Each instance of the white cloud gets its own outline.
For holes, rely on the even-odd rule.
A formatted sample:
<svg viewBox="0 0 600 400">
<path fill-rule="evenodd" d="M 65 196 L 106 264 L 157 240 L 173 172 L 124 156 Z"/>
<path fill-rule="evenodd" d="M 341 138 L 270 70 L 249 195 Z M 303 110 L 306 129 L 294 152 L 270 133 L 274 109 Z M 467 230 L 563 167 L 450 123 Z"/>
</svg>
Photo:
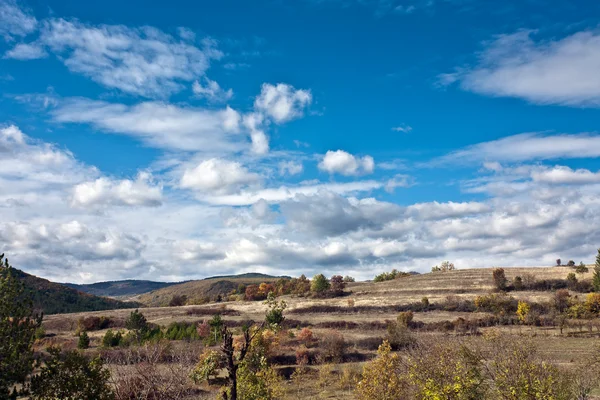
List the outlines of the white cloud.
<svg viewBox="0 0 600 400">
<path fill-rule="evenodd" d="M 397 174 L 392 178 L 387 181 L 384 187 L 387 192 L 389 193 L 393 193 L 396 188 L 403 187 L 407 187 L 411 186 L 411 177 L 407 175 L 403 174 Z"/>
<path fill-rule="evenodd" d="M 234 194 L 203 197 L 203 200 L 209 203 L 217 205 L 223 205 L 238 206 L 255 204 L 259 201 L 264 200 L 268 202 L 281 202 L 292 198 L 299 194 L 306 195 L 314 195 L 321 191 L 326 191 L 338 194 L 349 194 L 369 191 L 382 188 L 384 184 L 380 182 L 371 180 L 365 181 L 358 181 L 343 183 L 315 183 L 301 184 L 297 186 L 282 186 L 275 188 L 268 188 L 256 190 L 247 190 Z"/>
<path fill-rule="evenodd" d="M 250 132 L 251 139 L 252 145 L 252 151 L 256 154 L 263 155 L 269 152 L 269 145 L 268 138 L 263 128 L 264 117 L 261 113 L 255 112 L 244 114 L 243 120 L 243 124 Z"/>
<path fill-rule="evenodd" d="M 297 90 L 292 86 L 288 84 L 280 83 L 276 85 L 265 83 L 262 86 L 260 95 L 256 97 L 254 105 L 255 109 L 270 118 L 277 123 L 283 123 L 302 116 L 304 110 L 312 101 L 312 96 L 310 91 L 301 89 Z"/>
<path fill-rule="evenodd" d="M 331 174 L 336 173 L 348 176 L 352 175 L 371 174 L 374 170 L 374 161 L 371 156 L 357 157 L 342 150 L 335 151 L 328 151 L 318 165 L 318 168 Z"/>
<path fill-rule="evenodd" d="M 73 191 L 72 204 L 77 207 L 91 207 L 99 205 L 136 206 L 158 206 L 162 204 L 162 187 L 153 185 L 151 175 L 147 173 L 140 173 L 135 181 L 127 179 L 115 181 L 104 177 L 99 178 L 94 181 L 86 182 L 76 185 Z"/>
<path fill-rule="evenodd" d="M 279 173 L 281 176 L 288 175 L 295 175 L 299 174 L 303 172 L 303 165 L 301 162 L 289 161 L 281 161 L 278 166 L 279 166 Z"/>
<path fill-rule="evenodd" d="M 192 88 L 193 92 L 196 96 L 201 98 L 205 98 L 210 101 L 215 102 L 225 102 L 233 97 L 233 89 L 223 90 L 217 82 L 204 77 L 202 81 L 204 85 L 200 81 L 196 80 L 193 84 Z"/>
<path fill-rule="evenodd" d="M 481 53 L 478 65 L 457 75 L 456 79 L 460 80 L 463 89 L 488 95 L 521 98 L 533 103 L 542 104 L 557 104 L 571 106 L 585 106 L 596 107 L 600 106 L 600 77 L 597 72 L 600 68 L 600 33 L 596 31 L 585 31 L 576 33 L 558 40 L 538 41 L 533 39 L 535 31 L 520 31 L 512 34 L 499 36 Z"/>
<path fill-rule="evenodd" d="M 106 25 L 94 26 L 75 21 L 60 19 L 51 19 L 44 22 L 39 41 L 59 56 L 64 63 L 71 71 L 82 74 L 109 88 L 115 88 L 127 93 L 154 98 L 163 98 L 181 90 L 184 82 L 190 82 L 203 76 L 213 60 L 220 59 L 223 54 L 215 48 L 214 41 L 204 39 L 202 49 L 178 40 L 156 28 L 146 27 L 135 29 L 120 25 Z"/>
<path fill-rule="evenodd" d="M 440 203 L 435 201 L 428 203 L 418 203 L 407 207 L 407 212 L 410 214 L 416 214 L 419 218 L 427 220 L 433 219 L 437 220 L 449 218 L 453 218 L 485 213 L 491 211 L 491 207 L 487 204 L 478 202 L 463 202 L 459 203 L 453 202 Z"/>
<path fill-rule="evenodd" d="M 412 127 L 405 124 L 403 124 L 403 125 L 395 127 L 392 128 L 393 131 L 406 133 L 410 133 L 413 129 Z"/>
<path fill-rule="evenodd" d="M 7 58 L 21 60 L 30 60 L 42 58 L 48 57 L 46 51 L 39 45 L 34 43 L 30 44 L 24 43 L 20 43 L 5 53 L 4 58 Z"/>
<path fill-rule="evenodd" d="M 36 18 L 20 8 L 14 0 L 2 0 L 0 3 L 0 35 L 4 37 L 5 40 L 9 41 L 13 40 L 13 36 L 25 36 L 35 31 L 37 27 L 37 22 Z"/>
<path fill-rule="evenodd" d="M 240 130 L 240 114 L 229 107 L 219 110 L 215 110 L 187 107 L 180 107 L 160 102 L 144 102 L 132 106 L 85 99 L 68 99 L 51 112 L 57 122 L 90 123 L 104 130 L 132 135 L 155 147 L 175 150 L 198 151 L 241 151 L 245 146 L 236 135 Z"/>
<path fill-rule="evenodd" d="M 561 134 L 523 133 L 492 141 L 479 143 L 451 153 L 433 161 L 433 165 L 443 163 L 460 162 L 488 162 L 487 166 L 498 167 L 494 162 L 514 162 L 536 160 L 544 160 L 568 158 L 591 158 L 600 157 L 600 135 L 587 133 L 573 134 Z"/>
<path fill-rule="evenodd" d="M 552 184 L 569 184 L 578 185 L 585 184 L 600 183 L 600 172 L 595 173 L 585 169 L 580 169 L 574 170 L 565 166 L 556 166 L 550 169 L 546 168 L 539 170 L 534 170 L 531 175 L 531 177 L 534 182 L 538 182 Z"/>
<path fill-rule="evenodd" d="M 226 194 L 239 189 L 256 183 L 260 181 L 260 176 L 250 172 L 238 162 L 234 162 L 221 159 L 215 158 L 203 161 L 193 168 L 186 169 L 181 179 L 180 184 L 182 188 L 190 189 L 218 194 Z"/>
</svg>

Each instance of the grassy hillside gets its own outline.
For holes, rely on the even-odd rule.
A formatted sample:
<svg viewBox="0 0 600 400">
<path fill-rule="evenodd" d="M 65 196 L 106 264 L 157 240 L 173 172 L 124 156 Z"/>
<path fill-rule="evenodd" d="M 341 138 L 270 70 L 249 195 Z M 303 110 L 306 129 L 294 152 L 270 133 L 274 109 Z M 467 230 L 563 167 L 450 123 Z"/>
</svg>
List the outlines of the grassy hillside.
<svg viewBox="0 0 600 400">
<path fill-rule="evenodd" d="M 125 280 L 121 281 L 115 281 L 101 282 L 90 284 L 78 284 L 66 283 L 65 285 L 72 288 L 92 295 L 117 298 L 126 299 L 138 295 L 181 283 L 182 282 L 158 282 L 142 280 Z"/>
<path fill-rule="evenodd" d="M 150 307 L 163 306 L 168 305 L 174 295 L 186 295 L 190 303 L 200 303 L 207 299 L 213 299 L 219 295 L 228 295 L 232 290 L 236 290 L 240 284 L 246 285 L 255 284 L 259 284 L 263 282 L 270 283 L 282 278 L 289 278 L 287 277 L 278 277 L 262 274 L 252 273 L 238 275 L 213 277 L 200 280 L 190 281 L 167 287 L 148 293 L 137 296 L 136 300 Z"/>
<path fill-rule="evenodd" d="M 134 302 L 124 302 L 112 299 L 87 294 L 61 284 L 55 283 L 26 273 L 17 269 L 13 269 L 14 273 L 25 285 L 26 289 L 32 294 L 34 301 L 34 306 L 38 309 L 43 310 L 45 314 L 71 313 L 80 312 L 132 308 L 140 305 Z"/>
<path fill-rule="evenodd" d="M 475 297 L 494 292 L 493 268 L 482 269 L 467 269 L 408 276 L 385 282 L 358 282 L 349 284 L 346 290 L 351 292 L 346 296 L 334 298 L 318 298 L 291 296 L 282 296 L 287 303 L 285 328 L 279 336 L 269 362 L 284 376 L 286 389 L 282 400 L 309 399 L 355 399 L 351 383 L 348 389 L 340 387 L 340 379 L 347 371 L 360 373 L 363 363 L 375 356 L 378 346 L 391 336 L 387 326 L 395 321 L 400 311 L 411 309 L 411 305 L 421 305 L 425 296 L 430 304 L 425 308 L 414 308 L 414 318 L 406 334 L 427 346 L 433 343 L 451 343 L 472 345 L 482 349 L 489 345 L 486 337 L 501 334 L 516 342 L 526 342 L 537 348 L 541 359 L 573 371 L 594 352 L 594 345 L 600 336 L 600 323 L 597 317 L 588 320 L 569 318 L 563 326 L 551 320 L 552 306 L 555 302 L 555 290 L 521 290 L 509 292 L 506 296 L 511 299 L 525 301 L 533 306 L 546 304 L 548 308 L 542 316 L 545 323 L 524 324 L 516 320 L 515 310 L 499 312 L 473 306 Z M 220 312 L 227 324 L 239 333 L 241 327 L 249 321 L 263 321 L 267 306 L 261 301 L 236 301 L 194 306 L 145 308 L 141 310 L 149 322 L 159 325 L 165 330 L 174 323 L 197 324 Z M 173 294 L 202 295 L 236 288 L 239 283 L 261 283 L 266 278 L 214 278 L 175 285 L 144 295 L 158 304 L 162 301 L 168 303 Z M 48 332 L 55 334 L 54 340 L 67 346 L 75 346 L 77 339 L 72 332 L 79 318 L 92 316 L 109 318 L 115 321 L 125 321 L 131 310 L 114 310 L 101 312 L 49 316 L 44 323 Z M 546 268 L 504 268 L 509 282 L 516 276 L 528 276 L 540 280 L 564 279 L 574 270 L 566 267 Z M 207 347 L 199 340 L 174 340 L 169 343 L 175 353 L 199 354 Z M 337 338 L 344 340 L 343 355 L 338 361 L 320 361 L 316 356 L 332 349 L 331 340 Z M 297 368 L 297 351 L 308 351 L 310 362 L 298 380 L 289 380 L 289 376 Z M 136 367 L 131 365 L 120 367 L 114 363 L 117 377 L 137 372 Z M 104 331 L 91 332 L 92 348 L 99 348 Z M 217 395 L 217 387 L 203 387 L 207 399 Z M 170 371 L 172 364 L 159 364 L 156 371 Z M 588 294 L 571 291 L 572 301 L 577 295 L 582 302 Z M 311 332 L 312 339 L 301 339 L 305 327 Z M 592 271 L 584 275 L 577 274 L 578 280 L 590 279 Z M 405 356 L 408 350 L 400 349 L 398 354 Z M 218 344 L 211 349 L 219 351 Z"/>
</svg>

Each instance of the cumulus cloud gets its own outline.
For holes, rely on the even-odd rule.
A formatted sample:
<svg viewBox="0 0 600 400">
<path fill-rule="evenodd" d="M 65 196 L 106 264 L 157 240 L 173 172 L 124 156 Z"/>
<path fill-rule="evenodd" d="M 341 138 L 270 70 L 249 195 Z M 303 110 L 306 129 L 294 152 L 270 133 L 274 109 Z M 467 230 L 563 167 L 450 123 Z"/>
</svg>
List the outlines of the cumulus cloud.
<svg viewBox="0 0 600 400">
<path fill-rule="evenodd" d="M 216 47 L 213 40 L 204 40 L 201 49 L 189 43 L 179 41 L 167 34 L 153 27 L 131 28 L 120 25 L 104 25 L 94 26 L 74 20 L 56 19 L 44 20 L 38 41 L 58 56 L 71 71 L 84 75 L 104 86 L 117 89 L 130 94 L 153 98 L 163 98 L 181 90 L 184 82 L 190 82 L 202 77 L 210 65 L 211 61 L 220 59 L 223 55 Z"/>
<path fill-rule="evenodd" d="M 23 37 L 33 32 L 37 29 L 37 22 L 36 18 L 19 7 L 16 1 L 12 0 L 2 0 L 0 3 L 0 35 L 7 41 L 12 41 L 15 36 Z"/>
<path fill-rule="evenodd" d="M 215 158 L 200 162 L 196 167 L 186 169 L 181 179 L 180 184 L 182 188 L 190 189 L 218 194 L 225 194 L 256 183 L 260 181 L 260 176 L 249 171 L 239 163 Z"/>
<path fill-rule="evenodd" d="M 499 162 L 515 162 L 537 160 L 543 160 L 577 158 L 591 158 L 600 157 L 600 135 L 591 133 L 567 134 L 523 133 L 492 141 L 479 143 L 451 153 L 435 160 L 431 164 L 435 165 L 445 163 L 486 162 L 488 166 L 496 169 L 500 166 Z"/>
<path fill-rule="evenodd" d="M 534 170 L 531 175 L 531 177 L 534 182 L 538 182 L 552 184 L 567 184 L 578 185 L 585 184 L 600 183 L 600 172 L 595 173 L 585 169 L 580 169 L 574 170 L 565 166 L 556 166 L 552 168 L 545 168 L 538 170 Z"/>
<path fill-rule="evenodd" d="M 20 60 L 31 60 L 35 59 L 44 58 L 48 55 L 42 46 L 34 43 L 30 44 L 24 43 L 20 43 L 5 53 L 4 58 L 8 58 Z"/>
<path fill-rule="evenodd" d="M 254 108 L 268 117 L 277 123 L 283 123 L 302 116 L 305 108 L 312 102 L 312 94 L 309 90 L 296 89 L 292 86 L 288 84 L 280 83 L 276 85 L 266 83 L 262 85 L 261 92 L 255 99 Z"/>
<path fill-rule="evenodd" d="M 198 151 L 238 151 L 244 149 L 244 144 L 236 137 L 240 130 L 241 114 L 229 107 L 218 110 L 188 107 L 180 107 L 160 102 L 144 102 L 131 106 L 79 98 L 65 100 L 51 112 L 56 122 L 89 123 L 109 132 L 122 133 L 134 136 L 154 147 L 175 150 Z"/>
<path fill-rule="evenodd" d="M 101 205 L 136 206 L 158 206 L 162 204 L 162 187 L 152 184 L 152 178 L 150 174 L 146 173 L 140 173 L 136 180 L 112 180 L 106 177 L 102 177 L 90 182 L 86 182 L 76 185 L 73 191 L 72 204 L 77 207 L 87 207 Z"/>
<path fill-rule="evenodd" d="M 318 165 L 318 168 L 331 174 L 337 173 L 348 176 L 369 174 L 374 171 L 374 161 L 371 156 L 357 157 L 349 153 L 342 150 L 335 151 L 328 151 Z"/>
<path fill-rule="evenodd" d="M 583 106 L 596 107 L 600 106 L 600 78 L 597 73 L 600 66 L 600 35 L 598 31 L 582 31 L 557 40 L 534 40 L 535 32 L 523 30 L 512 34 L 500 35 L 493 40 L 480 55 L 479 64 L 453 76 L 459 81 L 463 89 L 487 95 L 521 98 L 533 103 L 542 104 L 557 104 L 569 106 Z"/>
<path fill-rule="evenodd" d="M 233 97 L 233 89 L 224 90 L 217 82 L 206 77 L 204 77 L 201 81 L 197 80 L 193 83 L 192 88 L 193 92 L 197 97 L 204 98 L 212 102 L 225 102 L 229 100 Z"/>
<path fill-rule="evenodd" d="M 381 227 L 390 220 L 395 219 L 400 215 L 401 211 L 400 207 L 391 203 L 380 202 L 371 198 L 359 200 L 354 198 L 349 199 L 331 192 L 320 192 L 315 195 L 309 196 L 298 194 L 280 205 L 281 211 L 290 226 L 294 228 L 322 235 L 336 235 L 365 228 L 375 229 Z"/>
</svg>

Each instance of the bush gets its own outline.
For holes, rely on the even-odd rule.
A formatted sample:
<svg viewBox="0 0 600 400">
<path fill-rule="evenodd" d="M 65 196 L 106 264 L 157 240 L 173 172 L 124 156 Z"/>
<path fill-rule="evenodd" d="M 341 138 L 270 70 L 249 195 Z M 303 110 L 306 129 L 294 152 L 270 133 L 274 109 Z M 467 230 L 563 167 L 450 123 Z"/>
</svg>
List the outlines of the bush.
<svg viewBox="0 0 600 400">
<path fill-rule="evenodd" d="M 326 361 L 330 361 L 337 362 L 341 362 L 343 361 L 347 345 L 343 335 L 338 332 L 334 331 L 328 331 L 323 337 L 320 342 L 321 353 Z"/>
<path fill-rule="evenodd" d="M 510 296 L 506 295 L 506 293 L 494 293 L 487 295 L 477 296 L 474 303 L 478 310 L 488 312 L 510 314 L 516 312 L 518 304 L 517 300 Z"/>
<path fill-rule="evenodd" d="M 349 283 L 355 282 L 355 278 L 354 278 L 350 276 L 345 276 L 343 279 L 344 282 Z"/>
<path fill-rule="evenodd" d="M 80 333 L 78 341 L 78 348 L 81 349 L 85 349 L 89 348 L 90 343 L 90 339 L 87 333 L 87 332 L 84 331 Z"/>
<path fill-rule="evenodd" d="M 103 362 L 99 357 L 89 360 L 82 355 L 75 351 L 63 353 L 57 348 L 48 348 L 50 356 L 45 362 L 41 369 L 40 374 L 31 378 L 31 394 L 33 399 L 48 400 L 52 399 L 71 400 L 87 399 L 92 400 L 107 400 L 115 398 L 109 385 L 110 372 L 103 367 Z"/>
<path fill-rule="evenodd" d="M 313 339 L 313 333 L 309 328 L 305 327 L 298 333 L 297 338 L 300 342 L 304 343 L 308 348 L 311 343 L 312 343 Z"/>
<path fill-rule="evenodd" d="M 187 296 L 185 295 L 174 295 L 170 301 L 169 304 L 170 307 L 184 306 L 187 302 Z"/>
<path fill-rule="evenodd" d="M 375 277 L 373 281 L 376 282 L 380 282 L 387 281 L 410 276 L 410 273 L 405 272 L 401 272 L 395 269 L 393 269 L 390 273 L 384 272 L 376 276 Z"/>
<path fill-rule="evenodd" d="M 106 329 L 113 325 L 113 321 L 109 318 L 104 316 L 99 317 L 95 316 L 91 316 L 87 317 L 83 317 L 78 320 L 78 331 L 94 331 Z"/>
<path fill-rule="evenodd" d="M 121 331 L 113 332 L 110 328 L 105 334 L 102 340 L 102 345 L 107 348 L 111 347 L 115 347 L 121 345 L 123 338 Z"/>
<path fill-rule="evenodd" d="M 225 359 L 219 352 L 206 349 L 202 354 L 198 363 L 190 375 L 191 379 L 197 384 L 206 381 L 210 381 L 211 378 L 216 378 L 220 370 L 225 367 Z"/>
<path fill-rule="evenodd" d="M 172 322 L 166 329 L 164 334 L 164 338 L 170 340 L 196 340 L 201 339 L 197 329 L 196 324 L 187 322 Z"/>
</svg>

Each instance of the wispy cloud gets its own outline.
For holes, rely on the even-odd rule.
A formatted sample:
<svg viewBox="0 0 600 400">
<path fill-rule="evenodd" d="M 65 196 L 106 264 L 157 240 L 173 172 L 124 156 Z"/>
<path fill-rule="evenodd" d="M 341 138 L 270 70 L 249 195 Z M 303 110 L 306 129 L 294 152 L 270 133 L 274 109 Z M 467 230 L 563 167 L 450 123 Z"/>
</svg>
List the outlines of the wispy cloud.
<svg viewBox="0 0 600 400">
<path fill-rule="evenodd" d="M 20 43 L 5 53 L 4 58 L 16 59 L 25 61 L 26 60 L 31 60 L 43 58 L 47 57 L 48 55 L 44 48 L 38 44 L 34 43 L 29 44 L 25 43 Z"/>
<path fill-rule="evenodd" d="M 183 89 L 185 82 L 191 82 L 202 77 L 210 66 L 211 61 L 220 59 L 224 54 L 216 48 L 216 42 L 209 39 L 202 40 L 202 47 L 197 47 L 187 40 L 190 36 L 186 30 L 186 40 L 179 40 L 153 27 L 132 28 L 120 25 L 89 25 L 76 20 L 50 19 L 44 21 L 35 47 L 43 46 L 57 55 L 71 71 L 82 74 L 109 88 L 114 88 L 130 94 L 151 98 L 164 98 Z"/>
<path fill-rule="evenodd" d="M 537 160 L 565 159 L 574 158 L 591 158 L 600 157 L 600 135 L 590 133 L 566 134 L 523 133 L 492 141 L 479 143 L 451 153 L 433 160 L 429 165 L 437 165 L 451 163 L 464 163 L 501 162 L 517 162 Z M 499 164 L 487 164 L 496 168 Z"/>
<path fill-rule="evenodd" d="M 239 140 L 240 123 L 241 117 L 238 112 L 228 107 L 218 110 L 213 110 L 189 107 L 180 107 L 160 102 L 149 102 L 141 103 L 131 106 L 79 98 L 63 100 L 56 109 L 52 110 L 52 114 L 56 122 L 87 123 L 110 132 L 121 133 L 134 136 L 151 146 L 165 149 L 176 150 L 215 152 L 232 152 L 242 150 L 246 145 Z"/>
<path fill-rule="evenodd" d="M 0 35 L 7 41 L 13 41 L 15 36 L 22 37 L 34 32 L 37 28 L 38 22 L 34 16 L 20 8 L 15 0 L 0 0 Z"/>
<path fill-rule="evenodd" d="M 233 97 L 233 89 L 224 90 L 217 82 L 206 77 L 205 77 L 200 80 L 197 80 L 193 83 L 192 88 L 194 95 L 200 98 L 204 98 L 211 102 L 225 102 L 229 100 Z"/>
<path fill-rule="evenodd" d="M 405 124 L 401 124 L 403 125 L 397 126 L 392 128 L 392 131 L 399 132 L 408 133 L 412 131 L 414 129 L 410 126 Z"/>
<path fill-rule="evenodd" d="M 595 30 L 579 32 L 557 40 L 535 40 L 536 31 L 521 31 L 511 34 L 497 36 L 479 55 L 479 63 L 475 66 L 440 76 L 440 84 L 450 84 L 458 80 L 462 89 L 491 96 L 522 98 L 535 104 L 556 104 L 569 106 L 600 107 L 600 76 L 597 72 L 600 68 L 600 33 Z"/>
</svg>

